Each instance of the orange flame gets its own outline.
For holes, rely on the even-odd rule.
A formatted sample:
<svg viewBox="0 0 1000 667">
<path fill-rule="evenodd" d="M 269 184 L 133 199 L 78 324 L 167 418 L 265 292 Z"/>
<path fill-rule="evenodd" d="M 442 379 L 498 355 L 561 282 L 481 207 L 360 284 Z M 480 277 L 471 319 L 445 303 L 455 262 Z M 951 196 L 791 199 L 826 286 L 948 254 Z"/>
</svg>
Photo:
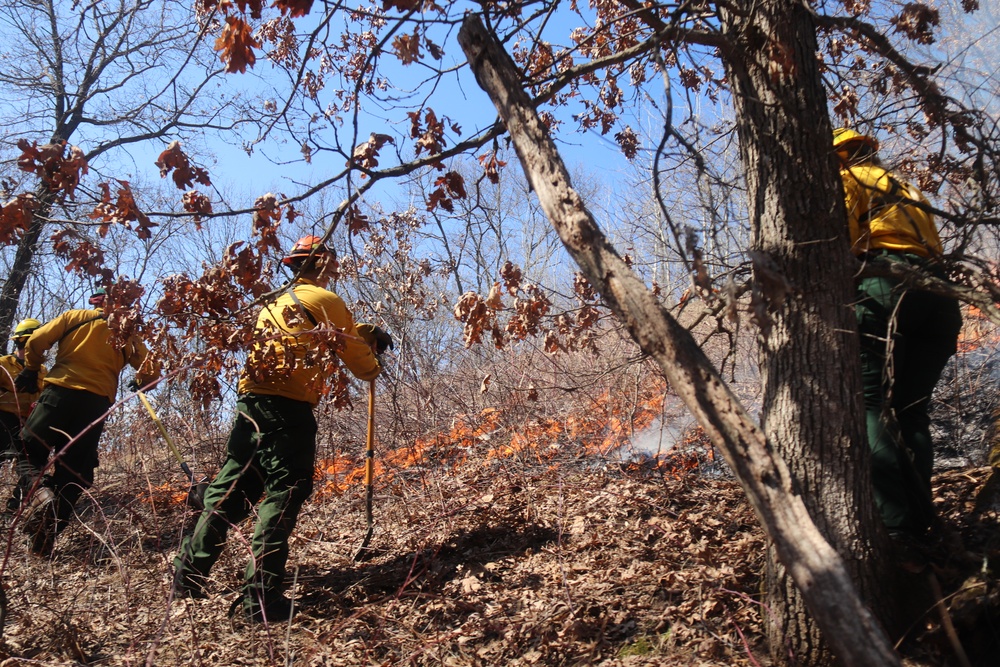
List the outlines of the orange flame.
<svg viewBox="0 0 1000 667">
<path fill-rule="evenodd" d="M 505 427 L 502 412 L 496 408 L 488 408 L 475 415 L 457 416 L 449 430 L 417 438 L 411 446 L 389 451 L 375 462 L 375 477 L 382 484 L 390 482 L 396 472 L 432 460 L 438 463 L 451 462 L 455 468 L 463 463 L 472 449 L 492 439 L 495 433 L 504 443 L 486 450 L 487 461 L 527 455 L 540 464 L 566 453 L 567 446 L 573 446 L 580 457 L 606 454 L 630 444 L 633 435 L 649 427 L 661 418 L 666 386 L 661 378 L 653 378 L 639 391 L 640 399 L 637 404 L 618 391 L 609 390 L 598 396 L 584 411 L 564 417 L 533 421 L 517 429 Z M 359 458 L 340 456 L 333 460 L 321 462 L 317 477 L 316 496 L 339 495 L 364 480 L 364 461 Z M 714 460 L 714 454 L 699 428 L 689 432 L 676 451 L 656 459 L 655 468 L 667 474 L 686 474 L 708 460 Z"/>
<path fill-rule="evenodd" d="M 181 483 L 173 481 L 169 481 L 157 486 L 151 486 L 148 491 L 140 497 L 141 502 L 147 503 L 154 507 L 157 505 L 181 505 L 186 503 L 188 495 L 187 486 L 181 487 Z"/>
<path fill-rule="evenodd" d="M 970 306 L 965 309 L 962 328 L 958 340 L 958 350 L 959 354 L 972 352 L 985 346 L 996 346 L 1000 341 L 1000 332 L 997 328 L 982 311 L 974 306 Z"/>
</svg>

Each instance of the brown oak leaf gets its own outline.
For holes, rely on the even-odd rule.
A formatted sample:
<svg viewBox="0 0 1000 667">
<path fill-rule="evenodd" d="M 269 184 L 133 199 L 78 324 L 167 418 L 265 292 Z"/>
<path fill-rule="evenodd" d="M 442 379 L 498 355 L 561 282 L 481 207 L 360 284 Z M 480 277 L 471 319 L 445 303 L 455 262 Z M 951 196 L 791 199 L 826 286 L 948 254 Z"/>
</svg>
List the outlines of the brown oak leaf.
<svg viewBox="0 0 1000 667">
<path fill-rule="evenodd" d="M 419 60 L 421 56 L 420 47 L 420 37 L 418 31 L 415 29 L 412 35 L 405 34 L 399 35 L 393 39 L 392 43 L 398 58 L 403 65 L 408 65 Z"/>
<path fill-rule="evenodd" d="M 51 191 L 64 194 L 73 200 L 76 188 L 79 184 L 81 176 L 88 172 L 88 166 L 82 150 L 76 146 L 70 147 L 68 156 L 64 156 L 66 145 L 65 140 L 40 146 L 35 143 L 22 139 L 17 142 L 17 146 L 22 152 L 17 161 L 19 169 L 36 174 Z"/>
<path fill-rule="evenodd" d="M 197 229 L 201 229 L 200 224 L 203 216 L 211 215 L 213 211 L 210 199 L 205 195 L 196 190 L 190 190 L 182 195 L 182 205 L 185 211 L 192 213 L 192 218 L 196 224 Z"/>
<path fill-rule="evenodd" d="M 273 6 L 279 9 L 282 15 L 287 14 L 292 18 L 304 17 L 310 13 L 313 2 L 313 0 L 274 0 Z"/>
<path fill-rule="evenodd" d="M 260 241 L 256 244 L 261 252 L 268 248 L 280 251 L 280 242 L 277 236 L 277 231 L 282 215 L 282 208 L 278 204 L 278 196 L 272 193 L 268 193 L 255 199 L 252 221 L 252 228 L 254 233 L 260 235 Z"/>
<path fill-rule="evenodd" d="M 207 171 L 199 167 L 192 166 L 188 157 L 182 150 L 180 141 L 172 141 L 168 146 L 159 156 L 155 163 L 160 170 L 161 177 L 164 177 L 173 170 L 172 178 L 177 188 L 183 190 L 190 188 L 195 181 L 202 185 L 211 186 L 211 181 Z"/>
<path fill-rule="evenodd" d="M 9 244 L 20 238 L 28 229 L 31 223 L 34 211 L 37 207 L 38 203 L 34 196 L 30 194 L 21 194 L 0 206 L 0 243 Z"/>
<path fill-rule="evenodd" d="M 378 160 L 379 152 L 386 143 L 395 144 L 394 139 L 389 135 L 377 133 L 372 133 L 368 141 L 362 143 L 356 146 L 353 152 L 352 159 L 353 164 L 364 169 L 370 169 L 378 166 Z"/>
<path fill-rule="evenodd" d="M 254 39 L 251 27 L 239 17 L 228 16 L 221 35 L 215 40 L 214 49 L 220 52 L 220 58 L 225 64 L 225 71 L 229 73 L 245 73 L 248 66 L 253 67 L 256 61 L 254 49 L 260 48 L 260 44 Z"/>
</svg>

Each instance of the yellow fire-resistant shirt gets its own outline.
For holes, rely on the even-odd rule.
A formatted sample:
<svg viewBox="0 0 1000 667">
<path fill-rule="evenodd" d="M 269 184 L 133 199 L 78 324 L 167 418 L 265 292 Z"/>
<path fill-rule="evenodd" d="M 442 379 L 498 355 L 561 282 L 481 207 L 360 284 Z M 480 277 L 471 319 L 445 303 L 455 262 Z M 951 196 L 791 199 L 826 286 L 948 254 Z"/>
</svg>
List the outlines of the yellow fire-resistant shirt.
<svg viewBox="0 0 1000 667">
<path fill-rule="evenodd" d="M 66 388 L 83 390 L 105 396 L 114 402 L 117 392 L 120 372 L 127 363 L 137 370 L 136 379 L 142 386 L 157 379 L 160 373 L 158 365 L 145 362 L 149 351 L 137 336 L 130 337 L 122 350 L 109 344 L 110 331 L 100 309 L 92 310 L 79 309 L 66 311 L 34 332 L 25 346 L 25 367 L 31 369 L 39 369 L 45 351 L 58 344 L 55 362 L 44 381 L 44 385 L 52 384 Z"/>
<path fill-rule="evenodd" d="M 24 362 L 12 354 L 0 356 L 0 410 L 21 416 L 26 418 L 31 410 L 31 406 L 37 399 L 40 393 L 16 393 L 12 382 L 24 367 Z M 39 381 L 46 376 L 46 368 L 42 365 L 39 369 Z"/>
<path fill-rule="evenodd" d="M 343 364 L 360 380 L 372 380 L 382 371 L 378 359 L 357 332 L 353 317 L 340 297 L 306 279 L 298 279 L 292 287 L 301 307 L 287 290 L 263 308 L 258 317 L 256 331 L 259 337 L 248 357 L 247 365 L 240 377 L 238 392 L 280 396 L 316 405 L 325 389 L 326 378 L 322 368 L 306 357 L 326 344 L 330 344 Z M 315 326 L 303 309 L 313 316 Z"/>
<path fill-rule="evenodd" d="M 943 249 L 932 215 L 909 202 L 916 202 L 926 205 L 927 201 L 918 189 L 882 168 L 871 163 L 864 163 L 840 170 L 844 186 L 852 253 L 859 255 L 870 250 L 883 249 L 916 254 L 925 257 L 942 253 Z"/>
</svg>

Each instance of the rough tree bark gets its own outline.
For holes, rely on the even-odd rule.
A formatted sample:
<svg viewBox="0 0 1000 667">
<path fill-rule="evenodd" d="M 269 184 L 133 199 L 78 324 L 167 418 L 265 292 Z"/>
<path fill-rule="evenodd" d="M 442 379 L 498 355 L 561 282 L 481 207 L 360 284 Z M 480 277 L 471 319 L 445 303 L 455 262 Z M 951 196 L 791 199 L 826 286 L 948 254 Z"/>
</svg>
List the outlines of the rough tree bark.
<svg viewBox="0 0 1000 667">
<path fill-rule="evenodd" d="M 38 242 L 51 209 L 54 197 L 43 184 L 35 192 L 39 205 L 33 215 L 32 222 L 27 231 L 19 240 L 10 271 L 0 290 L 0 333 L 3 341 L 7 340 L 14 325 L 14 321 L 21 294 L 31 271 L 32 263 L 37 250 Z"/>
<path fill-rule="evenodd" d="M 861 597 L 892 633 L 898 630 L 897 616 L 885 582 L 893 581 L 885 559 L 878 558 L 871 545 L 881 545 L 880 553 L 889 553 L 872 500 L 863 410 L 852 270 L 857 266 L 849 251 L 842 190 L 831 143 L 832 132 L 826 98 L 818 69 L 816 31 L 808 5 L 792 0 L 740 0 L 719 9 L 729 47 L 724 60 L 731 88 L 750 208 L 755 279 L 760 300 L 768 307 L 761 326 L 760 348 L 763 388 L 762 429 L 799 484 L 811 518 L 841 556 Z M 769 552 L 765 586 L 769 612 L 768 633 L 773 657 L 781 660 L 785 645 L 802 662 L 811 665 L 833 664 L 818 628 L 806 612 L 806 604 L 773 545 Z"/>
<path fill-rule="evenodd" d="M 509 131 L 525 172 L 539 198 L 540 204 L 565 245 L 585 275 L 642 348 L 654 360 L 736 474 L 778 554 L 832 648 L 842 662 L 853 666 L 901 664 L 885 634 L 858 594 L 840 555 L 830 546 L 811 519 L 792 475 L 762 430 L 757 427 L 686 330 L 678 324 L 612 248 L 575 190 L 552 140 L 522 88 L 516 65 L 476 15 L 467 16 L 458 37 L 479 83 L 493 101 Z"/>
</svg>

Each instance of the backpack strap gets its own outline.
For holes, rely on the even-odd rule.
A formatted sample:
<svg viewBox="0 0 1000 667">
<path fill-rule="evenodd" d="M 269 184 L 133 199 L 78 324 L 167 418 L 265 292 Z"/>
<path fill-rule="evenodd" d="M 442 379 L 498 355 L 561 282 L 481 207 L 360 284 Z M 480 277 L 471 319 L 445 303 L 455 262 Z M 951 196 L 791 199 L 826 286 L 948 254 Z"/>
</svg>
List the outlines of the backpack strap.
<svg viewBox="0 0 1000 667">
<path fill-rule="evenodd" d="M 64 333 L 56 342 L 58 343 L 65 339 L 69 334 L 83 326 L 90 324 L 99 320 L 105 319 L 104 314 L 100 314 L 95 317 L 76 324 L 68 329 Z"/>
<path fill-rule="evenodd" d="M 317 320 L 313 315 L 302 303 L 295 293 L 294 288 L 295 286 L 293 282 L 286 291 L 290 296 L 293 301 L 306 316 L 312 324 L 314 328 L 320 326 Z"/>
<path fill-rule="evenodd" d="M 857 216 L 860 223 L 870 230 L 871 221 L 892 206 L 897 206 L 908 222 L 916 239 L 926 248 L 931 249 L 910 210 L 917 200 L 917 196 L 912 190 L 913 186 L 908 183 L 901 182 L 887 170 L 885 175 L 889 183 L 889 192 L 884 192 L 873 187 L 873 193 L 869 195 L 870 208 Z"/>
<path fill-rule="evenodd" d="M 86 325 L 91 324 L 97 321 L 106 319 L 102 313 L 92 318 L 76 324 L 68 329 L 64 333 L 56 342 L 58 344 L 71 333 L 80 328 Z M 128 363 L 128 354 L 125 348 L 118 348 L 118 352 L 122 354 L 126 364 Z"/>
</svg>

